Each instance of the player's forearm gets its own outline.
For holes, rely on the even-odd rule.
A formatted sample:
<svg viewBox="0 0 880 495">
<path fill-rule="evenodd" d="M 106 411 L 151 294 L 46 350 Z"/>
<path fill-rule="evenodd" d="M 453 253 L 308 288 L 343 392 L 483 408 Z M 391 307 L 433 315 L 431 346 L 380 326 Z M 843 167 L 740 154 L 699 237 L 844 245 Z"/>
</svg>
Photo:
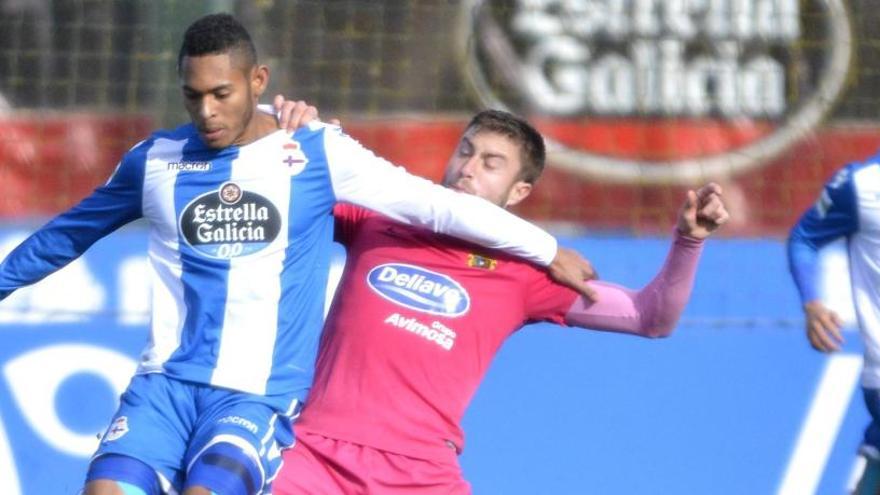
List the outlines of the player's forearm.
<svg viewBox="0 0 880 495">
<path fill-rule="evenodd" d="M 0 301 L 19 288 L 35 283 L 70 263 L 84 251 L 78 242 L 62 231 L 55 231 L 50 224 L 28 238 L 11 252 L 0 264 Z"/>
<path fill-rule="evenodd" d="M 662 268 L 650 283 L 638 291 L 602 282 L 592 283 L 598 294 L 598 301 L 593 303 L 582 298 L 576 299 L 566 316 L 566 322 L 571 325 L 600 330 L 629 333 L 646 337 L 667 337 L 674 329 L 690 297 L 703 242 L 676 234 L 673 244 Z"/>
<path fill-rule="evenodd" d="M 407 217 L 400 217 L 403 221 L 430 229 L 435 232 L 448 235 L 490 248 L 501 250 L 543 266 L 549 266 L 556 256 L 558 247 L 556 239 L 544 230 L 477 196 L 452 191 L 432 183 L 430 189 L 426 189 L 419 195 L 425 198 L 429 198 L 433 206 L 423 212 L 403 209 Z"/>
<path fill-rule="evenodd" d="M 794 230 L 788 240 L 787 245 L 787 253 L 790 272 L 797 288 L 802 304 L 818 299 L 818 247 L 805 238 L 799 235 L 797 230 Z"/>
<path fill-rule="evenodd" d="M 335 135 L 340 131 L 328 128 L 323 131 L 326 136 L 328 163 L 337 200 L 353 203 L 375 211 L 401 222 L 449 235 L 487 247 L 501 250 L 544 266 L 549 266 L 557 252 L 556 239 L 542 229 L 481 198 L 453 191 L 411 174 L 378 157 L 349 138 Z"/>
<path fill-rule="evenodd" d="M 24 286 L 33 284 L 67 265 L 81 255 L 98 240 L 122 225 L 140 216 L 139 204 L 131 201 L 127 202 L 108 185 L 98 189 L 72 209 L 58 216 L 30 236 L 11 252 L 0 264 L 0 299 L 5 298 L 15 290 Z"/>
</svg>

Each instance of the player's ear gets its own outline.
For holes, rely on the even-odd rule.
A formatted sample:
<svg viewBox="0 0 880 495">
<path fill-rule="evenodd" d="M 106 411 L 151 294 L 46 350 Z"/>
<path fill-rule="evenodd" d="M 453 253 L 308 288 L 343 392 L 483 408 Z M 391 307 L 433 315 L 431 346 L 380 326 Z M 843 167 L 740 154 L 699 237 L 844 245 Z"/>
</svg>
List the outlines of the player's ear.
<svg viewBox="0 0 880 495">
<path fill-rule="evenodd" d="M 257 65 L 252 68 L 250 80 L 252 94 L 257 97 L 261 96 L 267 87 L 269 78 L 269 68 L 265 65 Z"/>
<path fill-rule="evenodd" d="M 520 180 L 515 183 L 511 188 L 505 206 L 508 207 L 513 206 L 519 203 L 527 197 L 528 197 L 532 190 L 533 184 Z"/>
</svg>

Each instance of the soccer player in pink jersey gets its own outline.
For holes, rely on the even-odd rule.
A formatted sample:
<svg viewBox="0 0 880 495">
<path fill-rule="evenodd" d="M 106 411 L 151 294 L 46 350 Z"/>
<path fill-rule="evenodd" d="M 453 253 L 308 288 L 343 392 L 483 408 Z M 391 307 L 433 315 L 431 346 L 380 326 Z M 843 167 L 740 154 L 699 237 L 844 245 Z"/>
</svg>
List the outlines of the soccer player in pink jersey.
<svg viewBox="0 0 880 495">
<path fill-rule="evenodd" d="M 460 421 L 501 342 L 527 323 L 540 321 L 652 337 L 669 336 L 689 298 L 703 241 L 728 219 L 719 185 L 712 183 L 688 193 L 680 210 L 671 250 L 658 275 L 640 291 L 602 282 L 591 282 L 599 299 L 593 303 L 571 289 L 555 284 L 541 268 L 507 255 L 399 223 L 359 207 L 336 205 L 336 239 L 347 248 L 346 266 L 325 325 L 313 388 L 296 426 L 296 445 L 284 453 L 284 465 L 273 485 L 274 495 L 313 494 L 468 494 L 472 490 L 463 477 L 457 458 L 465 445 Z M 541 135 L 526 122 L 506 112 L 489 110 L 477 114 L 467 127 L 446 169 L 444 184 L 508 208 L 528 197 L 543 168 L 546 153 Z"/>
</svg>

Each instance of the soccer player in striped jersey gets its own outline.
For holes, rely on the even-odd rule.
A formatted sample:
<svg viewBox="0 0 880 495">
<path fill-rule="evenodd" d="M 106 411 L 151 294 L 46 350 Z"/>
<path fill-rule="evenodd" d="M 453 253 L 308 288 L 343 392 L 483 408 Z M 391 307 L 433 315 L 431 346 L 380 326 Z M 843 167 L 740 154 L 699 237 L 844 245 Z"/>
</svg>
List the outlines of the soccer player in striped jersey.
<svg viewBox="0 0 880 495">
<path fill-rule="evenodd" d="M 257 103 L 268 82 L 268 68 L 257 63 L 255 48 L 246 30 L 229 14 L 215 14 L 198 19 L 186 31 L 178 59 L 178 75 L 191 123 L 169 131 L 157 131 L 125 154 L 109 181 L 73 208 L 52 220 L 22 243 L 0 265 L 0 299 L 23 286 L 34 283 L 78 257 L 95 241 L 137 218 L 144 218 L 149 226 L 149 257 L 153 285 L 151 335 L 141 362 L 90 464 L 84 493 L 138 495 L 168 493 L 237 495 L 267 493 L 280 463 L 280 451 L 294 441 L 290 423 L 311 384 L 320 330 L 333 229 L 332 205 L 345 200 L 402 221 L 507 251 L 542 266 L 550 265 L 561 278 L 581 287 L 589 266 L 558 251 L 555 238 L 490 203 L 410 175 L 380 159 L 336 128 L 316 122 L 293 133 L 279 129 L 275 116 L 259 111 Z"/>
<path fill-rule="evenodd" d="M 460 423 L 467 406 L 502 342 L 526 323 L 539 321 L 653 337 L 667 336 L 672 331 L 690 295 L 703 240 L 729 219 L 718 184 L 710 184 L 687 194 L 679 216 L 670 253 L 656 277 L 640 291 L 601 282 L 592 283 L 599 297 L 595 303 L 551 281 L 543 270 L 500 252 L 400 224 L 386 216 L 351 205 L 336 205 L 336 237 L 347 249 L 346 265 L 327 319 L 320 347 L 315 383 L 301 417 L 295 422 L 296 444 L 284 453 L 284 465 L 274 486 L 274 495 L 343 494 L 424 495 L 433 494 L 456 495 L 471 493 L 456 459 L 465 445 Z M 505 112 L 487 110 L 476 115 L 467 127 L 447 165 L 444 182 L 447 187 L 481 197 L 507 208 L 527 198 L 543 168 L 545 155 L 542 136 L 525 121 Z"/>
<path fill-rule="evenodd" d="M 812 347 L 821 352 L 838 351 L 843 340 L 841 332 L 842 321 L 838 314 L 824 304 L 820 298 L 818 250 L 836 239 L 846 238 L 853 298 L 864 349 L 864 363 L 861 378 L 864 400 L 872 419 L 865 432 L 858 454 L 864 458 L 864 470 L 855 488 L 855 494 L 880 494 L 880 214 L 880 157 L 876 156 L 864 162 L 852 163 L 840 169 L 825 185 L 816 203 L 804 213 L 791 231 L 788 241 L 789 266 L 800 296 L 806 320 L 806 335 Z"/>
</svg>

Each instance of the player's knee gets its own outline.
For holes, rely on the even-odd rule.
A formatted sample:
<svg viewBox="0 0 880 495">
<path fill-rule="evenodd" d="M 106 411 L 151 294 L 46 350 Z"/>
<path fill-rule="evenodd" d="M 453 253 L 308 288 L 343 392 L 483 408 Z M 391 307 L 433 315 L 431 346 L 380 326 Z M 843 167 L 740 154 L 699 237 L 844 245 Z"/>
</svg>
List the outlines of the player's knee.
<svg viewBox="0 0 880 495">
<path fill-rule="evenodd" d="M 113 454 L 106 454 L 95 459 L 90 464 L 86 479 L 85 495 L 121 494 L 126 495 L 162 495 L 161 487 L 157 475 L 153 469 L 141 461 L 128 456 Z"/>
<path fill-rule="evenodd" d="M 264 482 L 263 469 L 255 452 L 227 442 L 219 442 L 210 446 L 200 454 L 192 463 L 187 475 L 186 487 L 203 487 L 218 495 L 253 495 L 261 492 Z"/>
</svg>

